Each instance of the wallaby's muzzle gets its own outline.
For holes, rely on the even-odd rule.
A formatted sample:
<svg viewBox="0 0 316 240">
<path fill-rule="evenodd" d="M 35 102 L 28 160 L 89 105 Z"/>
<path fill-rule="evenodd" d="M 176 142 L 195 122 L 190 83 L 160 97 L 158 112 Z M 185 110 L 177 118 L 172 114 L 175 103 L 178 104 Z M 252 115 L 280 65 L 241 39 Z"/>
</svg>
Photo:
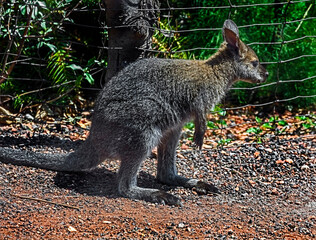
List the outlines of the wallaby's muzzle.
<svg viewBox="0 0 316 240">
<path fill-rule="evenodd" d="M 261 83 L 265 82 L 269 75 L 269 73 L 264 67 L 260 65 L 260 70 L 261 74 L 260 75 L 262 76 L 262 80 L 258 82 Z"/>
</svg>

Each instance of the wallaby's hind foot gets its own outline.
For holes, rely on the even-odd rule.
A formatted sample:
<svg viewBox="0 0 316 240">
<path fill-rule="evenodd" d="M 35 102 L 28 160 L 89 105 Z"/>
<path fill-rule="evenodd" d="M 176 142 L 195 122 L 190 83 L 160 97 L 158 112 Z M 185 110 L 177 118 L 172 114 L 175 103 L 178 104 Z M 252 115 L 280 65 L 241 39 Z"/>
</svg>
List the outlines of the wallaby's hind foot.
<svg viewBox="0 0 316 240">
<path fill-rule="evenodd" d="M 142 162 L 142 158 L 136 161 L 139 163 L 135 165 L 135 161 L 122 160 L 120 169 L 118 173 L 118 191 L 122 196 L 134 199 L 138 199 L 143 200 L 150 202 L 171 205 L 176 205 L 181 206 L 181 202 L 180 199 L 172 195 L 157 189 L 143 188 L 137 186 L 137 174 L 140 166 Z"/>
<path fill-rule="evenodd" d="M 159 191 L 152 193 L 152 195 L 154 202 L 157 202 L 163 204 L 179 206 L 183 206 L 180 199 L 177 197 L 173 195 L 160 190 Z"/>
<path fill-rule="evenodd" d="M 198 180 L 195 186 L 193 187 L 197 193 L 202 194 L 206 194 L 210 193 L 215 194 L 219 194 L 221 193 L 219 189 L 216 187 L 214 186 L 216 185 L 211 184 Z"/>
<path fill-rule="evenodd" d="M 170 177 L 158 178 L 159 182 L 160 182 L 167 185 L 176 186 L 182 186 L 186 188 L 194 189 L 197 193 L 202 194 L 210 194 L 208 193 L 216 194 L 220 194 L 220 190 L 212 184 L 207 183 L 196 179 L 190 179 L 177 175 L 169 176 Z"/>
<path fill-rule="evenodd" d="M 202 194 L 215 193 L 219 194 L 221 192 L 214 185 L 203 182 L 195 179 L 191 179 L 180 176 L 177 174 L 176 159 L 176 149 L 181 133 L 181 129 L 182 128 L 178 127 L 173 129 L 166 132 L 162 138 L 160 143 L 158 147 L 158 161 L 157 174 L 157 178 L 161 183 L 173 186 L 182 186 L 186 188 L 194 188 L 197 192 Z"/>
<path fill-rule="evenodd" d="M 157 189 L 143 188 L 137 186 L 133 186 L 128 189 L 119 189 L 119 193 L 124 197 L 125 197 L 133 199 L 138 199 L 143 200 L 149 202 L 169 205 L 182 206 L 181 200 L 177 197 L 173 195 Z"/>
</svg>

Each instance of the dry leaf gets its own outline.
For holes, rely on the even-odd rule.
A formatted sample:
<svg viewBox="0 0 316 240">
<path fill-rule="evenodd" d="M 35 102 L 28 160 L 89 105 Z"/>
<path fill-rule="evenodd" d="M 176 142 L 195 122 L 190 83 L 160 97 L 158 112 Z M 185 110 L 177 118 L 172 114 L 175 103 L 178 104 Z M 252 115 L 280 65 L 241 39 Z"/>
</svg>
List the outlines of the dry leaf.
<svg viewBox="0 0 316 240">
<path fill-rule="evenodd" d="M 251 185 L 255 185 L 257 183 L 255 181 L 251 180 L 249 180 L 249 182 Z"/>
<path fill-rule="evenodd" d="M 182 150 L 186 150 L 189 149 L 189 146 L 185 144 L 182 144 L 181 147 Z"/>
<path fill-rule="evenodd" d="M 277 160 L 276 163 L 277 164 L 284 164 L 285 161 L 281 160 Z"/>
<path fill-rule="evenodd" d="M 257 158 L 260 154 L 259 150 L 258 152 L 257 150 L 254 154 L 254 157 Z"/>
</svg>

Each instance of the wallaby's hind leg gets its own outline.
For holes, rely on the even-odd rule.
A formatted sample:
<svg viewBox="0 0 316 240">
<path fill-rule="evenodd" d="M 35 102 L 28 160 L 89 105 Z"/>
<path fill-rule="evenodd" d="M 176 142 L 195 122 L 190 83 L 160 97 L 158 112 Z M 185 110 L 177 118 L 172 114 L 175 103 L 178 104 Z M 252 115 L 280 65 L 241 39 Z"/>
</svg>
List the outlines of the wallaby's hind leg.
<svg viewBox="0 0 316 240">
<path fill-rule="evenodd" d="M 142 188 L 137 186 L 137 176 L 142 163 L 150 152 L 156 143 L 154 139 L 158 139 L 158 136 L 152 136 L 155 135 L 151 132 L 147 134 L 144 131 L 141 136 L 133 138 L 133 144 L 121 150 L 120 158 L 121 160 L 121 165 L 118 174 L 118 190 L 121 195 L 131 198 L 166 204 L 171 205 L 181 205 L 180 199 L 172 195 L 160 190 L 156 189 Z"/>
<path fill-rule="evenodd" d="M 189 179 L 178 175 L 175 161 L 176 157 L 176 147 L 177 147 L 181 132 L 181 127 L 178 127 L 165 133 L 158 148 L 158 158 L 157 177 L 159 181 L 167 185 L 182 186 L 189 188 L 195 187 L 199 192 L 204 193 L 212 192 L 217 194 L 219 191 L 214 185 L 210 184 L 194 179 Z"/>
<path fill-rule="evenodd" d="M 120 168 L 118 174 L 118 190 L 121 195 L 124 196 L 135 199 L 140 199 L 151 202 L 154 202 L 171 205 L 181 205 L 180 199 L 172 195 L 160 190 L 156 189 L 142 188 L 137 186 L 137 175 L 142 162 L 146 157 L 146 155 L 140 156 L 133 156 L 131 155 L 129 159 L 122 159 Z"/>
</svg>

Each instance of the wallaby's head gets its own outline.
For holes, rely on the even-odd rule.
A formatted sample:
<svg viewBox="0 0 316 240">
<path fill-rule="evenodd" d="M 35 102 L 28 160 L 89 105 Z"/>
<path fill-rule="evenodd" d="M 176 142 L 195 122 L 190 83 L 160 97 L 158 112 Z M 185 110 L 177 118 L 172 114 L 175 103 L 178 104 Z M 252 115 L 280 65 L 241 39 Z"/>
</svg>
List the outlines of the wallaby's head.
<svg viewBox="0 0 316 240">
<path fill-rule="evenodd" d="M 224 39 L 227 42 L 227 46 L 233 54 L 234 59 L 236 63 L 236 74 L 237 80 L 253 83 L 261 83 L 265 81 L 268 76 L 268 72 L 265 69 L 261 64 L 257 56 L 253 50 L 239 39 L 239 31 L 237 25 L 231 20 L 225 20 L 223 27 L 222 32 Z"/>
</svg>

